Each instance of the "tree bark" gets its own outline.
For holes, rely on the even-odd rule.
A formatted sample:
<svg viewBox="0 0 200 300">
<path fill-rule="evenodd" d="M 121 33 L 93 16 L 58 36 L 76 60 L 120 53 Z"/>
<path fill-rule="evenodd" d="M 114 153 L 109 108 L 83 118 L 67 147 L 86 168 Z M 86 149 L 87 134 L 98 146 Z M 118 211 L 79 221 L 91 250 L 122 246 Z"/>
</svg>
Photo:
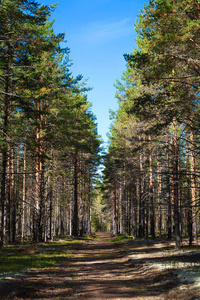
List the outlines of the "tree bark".
<svg viewBox="0 0 200 300">
<path fill-rule="evenodd" d="M 143 171 L 142 158 L 142 154 L 140 154 L 139 157 L 139 195 L 138 210 L 139 216 L 138 220 L 139 220 L 138 234 L 139 238 L 143 238 L 144 236 L 144 231 L 143 222 L 142 222 L 144 218 L 143 213 L 142 215 L 143 209 Z"/>
<path fill-rule="evenodd" d="M 167 134 L 166 152 L 166 167 L 167 171 L 166 178 L 166 184 L 167 202 L 167 227 L 168 239 L 171 240 L 172 236 L 172 219 L 171 202 L 171 196 L 170 173 L 170 168 L 169 151 L 169 137 Z"/>
<path fill-rule="evenodd" d="M 76 151 L 74 158 L 74 197 L 73 214 L 73 225 L 72 234 L 74 237 L 78 237 L 79 231 L 79 225 L 78 208 L 78 154 Z"/>
<path fill-rule="evenodd" d="M 5 215 L 6 194 L 7 176 L 8 156 L 7 144 L 8 128 L 8 123 L 9 111 L 8 107 L 9 103 L 9 98 L 8 94 L 9 90 L 9 68 L 8 66 L 7 73 L 5 84 L 5 91 L 4 108 L 3 127 L 3 141 L 2 160 L 2 169 L 1 188 L 1 216 L 0 235 L 0 245 L 2 248 L 4 241 Z"/>
<path fill-rule="evenodd" d="M 153 173 L 152 156 L 152 149 L 151 136 L 149 133 L 149 184 L 150 202 L 150 230 L 151 238 L 154 239 L 155 239 L 155 219 L 154 202 L 154 186 Z"/>
<path fill-rule="evenodd" d="M 11 152 L 11 192 L 12 208 L 12 243 L 16 242 L 15 241 L 16 235 L 16 202 L 16 195 L 15 182 L 15 178 L 14 171 L 15 173 L 14 159 L 15 161 L 14 154 L 14 150 L 12 147 Z"/>
<path fill-rule="evenodd" d="M 26 145 L 24 145 L 24 151 L 23 168 L 23 179 L 22 196 L 22 229 L 21 240 L 24 241 L 25 235 L 25 216 L 26 200 Z"/>
<path fill-rule="evenodd" d="M 113 233 L 114 235 L 118 235 L 118 216 L 117 201 L 117 189 L 116 184 L 115 182 L 113 189 Z"/>
<path fill-rule="evenodd" d="M 195 244 L 198 244 L 197 224 L 197 210 L 196 191 L 196 185 L 195 166 L 195 146 L 194 135 L 192 129 L 190 131 L 191 155 L 190 167 L 191 175 L 191 180 L 190 178 L 191 186 L 191 192 L 192 216 L 192 233 Z"/>
<path fill-rule="evenodd" d="M 186 143 L 186 168 L 187 172 L 186 176 L 187 178 L 187 204 L 186 202 L 187 210 L 187 227 L 189 240 L 189 244 L 191 247 L 192 243 L 192 238 L 193 240 L 192 231 L 192 211 L 191 194 L 191 185 L 190 166 L 190 162 L 189 151 L 188 140 Z M 186 135 L 186 139 L 187 141 L 188 134 Z"/>
<path fill-rule="evenodd" d="M 162 210 L 161 197 L 162 187 L 162 183 L 161 164 L 158 156 L 157 159 L 157 172 L 158 176 L 157 174 L 158 188 L 157 186 L 158 190 L 158 224 L 159 234 L 159 238 L 163 237 L 162 236 Z"/>
<path fill-rule="evenodd" d="M 173 123 L 173 142 L 174 154 L 173 173 L 173 179 L 174 203 L 174 226 L 176 245 L 176 249 L 180 249 L 181 244 L 180 227 L 179 205 L 179 185 L 178 166 L 178 148 L 177 129 L 177 123 L 175 120 Z"/>
</svg>

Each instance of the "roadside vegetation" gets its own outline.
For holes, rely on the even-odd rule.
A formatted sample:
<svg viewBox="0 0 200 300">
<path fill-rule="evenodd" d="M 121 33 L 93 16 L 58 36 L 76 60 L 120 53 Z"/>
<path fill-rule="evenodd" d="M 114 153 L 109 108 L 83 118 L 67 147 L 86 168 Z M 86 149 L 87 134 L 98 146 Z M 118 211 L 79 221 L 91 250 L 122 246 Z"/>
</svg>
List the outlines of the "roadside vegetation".
<svg viewBox="0 0 200 300">
<path fill-rule="evenodd" d="M 86 236 L 76 239 L 68 238 L 64 238 L 61 240 L 54 241 L 50 241 L 46 243 L 27 243 L 15 245 L 5 245 L 0 251 L 0 277 L 5 274 L 22 272 L 35 269 L 46 268 L 53 266 L 60 263 L 66 263 L 70 256 L 70 249 L 74 247 L 74 245 L 80 245 L 84 241 L 90 240 L 93 238 Z"/>
<path fill-rule="evenodd" d="M 175 241 L 171 241 L 156 239 L 154 241 L 150 240 L 133 239 L 125 236 L 113 237 L 107 233 L 96 233 L 96 238 L 91 238 L 87 237 L 80 239 L 64 238 L 53 242 L 33 244 L 7 246 L 2 249 L 0 255 L 1 259 L 0 264 L 0 291 L 4 298 L 15 299 L 14 297 L 34 299 L 39 298 L 49 299 L 51 297 L 58 299 L 62 298 L 73 299 L 75 295 L 79 299 L 80 295 L 85 299 L 113 299 L 113 295 L 130 297 L 132 300 L 135 297 L 142 297 L 142 299 L 168 299 L 186 299 L 191 300 L 200 298 L 200 246 L 196 246 L 188 247 L 184 240 L 184 245 L 178 250 L 175 249 Z M 98 283 L 98 294 L 96 287 Z"/>
</svg>

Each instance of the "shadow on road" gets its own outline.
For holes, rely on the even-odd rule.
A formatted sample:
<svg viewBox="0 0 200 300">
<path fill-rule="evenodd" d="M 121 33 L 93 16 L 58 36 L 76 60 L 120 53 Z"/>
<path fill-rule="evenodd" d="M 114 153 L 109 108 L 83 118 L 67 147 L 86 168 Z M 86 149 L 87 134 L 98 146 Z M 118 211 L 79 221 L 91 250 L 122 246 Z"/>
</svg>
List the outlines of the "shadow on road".
<svg viewBox="0 0 200 300">
<path fill-rule="evenodd" d="M 40 269 L 22 274 L 22 276 L 6 279 L 0 286 L 0 299 L 94 299 L 150 299 L 181 299 L 180 284 L 178 279 L 172 270 L 155 270 L 149 266 L 153 263 L 172 260 L 170 256 L 162 255 L 163 251 L 168 249 L 170 246 L 164 243 L 143 242 L 131 241 L 118 243 L 111 241 L 111 235 L 99 232 L 96 239 L 82 242 L 75 244 L 62 244 L 54 247 L 58 247 L 62 250 L 70 251 L 69 257 L 61 264 L 45 269 Z M 199 259 L 200 257 L 195 257 L 184 255 L 181 257 L 173 257 L 173 259 L 184 261 L 190 261 L 193 259 Z M 192 293 L 188 292 L 187 299 L 193 299 Z M 171 290 L 175 294 L 170 295 Z"/>
</svg>

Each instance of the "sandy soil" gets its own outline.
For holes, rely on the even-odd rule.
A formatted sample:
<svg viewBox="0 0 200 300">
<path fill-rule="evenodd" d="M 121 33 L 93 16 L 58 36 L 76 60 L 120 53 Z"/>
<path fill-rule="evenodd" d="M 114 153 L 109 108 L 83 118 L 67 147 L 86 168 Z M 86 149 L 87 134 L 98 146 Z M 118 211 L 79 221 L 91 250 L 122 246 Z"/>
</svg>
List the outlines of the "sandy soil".
<svg viewBox="0 0 200 300">
<path fill-rule="evenodd" d="M 179 261 L 183 263 L 191 263 L 200 261 L 200 254 L 196 253 L 177 254 L 169 248 L 169 244 L 165 242 L 139 241 L 133 241 L 117 243 L 112 242 L 110 234 L 98 233 L 96 240 L 85 241 L 70 248 L 70 256 L 65 263 L 49 268 L 35 270 L 16 276 L 2 280 L 0 283 L 0 299 L 81 299 L 98 299 L 102 300 L 111 299 L 121 300 L 136 299 L 153 300 L 164 299 L 179 299 L 190 300 L 200 299 L 200 288 L 193 289 L 191 283 L 187 283 L 187 277 L 184 283 L 181 279 L 178 272 L 179 268 L 160 268 L 154 267 L 160 264 Z"/>
</svg>

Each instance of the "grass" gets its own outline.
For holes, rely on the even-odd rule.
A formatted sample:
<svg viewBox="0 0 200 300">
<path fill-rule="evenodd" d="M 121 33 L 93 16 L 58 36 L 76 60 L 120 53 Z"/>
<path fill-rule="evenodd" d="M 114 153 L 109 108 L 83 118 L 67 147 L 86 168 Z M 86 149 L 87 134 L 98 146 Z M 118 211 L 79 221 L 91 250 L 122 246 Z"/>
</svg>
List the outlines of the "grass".
<svg viewBox="0 0 200 300">
<path fill-rule="evenodd" d="M 0 274 L 13 273 L 25 271 L 29 269 L 42 268 L 49 267 L 62 262 L 66 262 L 69 255 L 69 246 L 77 241 L 65 242 L 56 242 L 50 242 L 46 244 L 35 244 L 17 245 L 6 246 L 0 250 Z"/>
<path fill-rule="evenodd" d="M 80 236 L 76 238 L 70 237 L 58 238 L 59 239 L 52 241 L 54 242 L 50 241 L 49 243 L 55 243 L 62 244 L 64 242 L 69 242 L 70 244 L 79 243 L 81 242 L 79 241 L 91 240 L 95 240 L 99 238 L 97 237 L 90 236 L 84 235 L 82 236 Z"/>
<path fill-rule="evenodd" d="M 116 242 L 120 242 L 133 240 L 133 237 L 132 236 L 118 235 L 119 236 L 115 237 L 114 241 Z"/>
<path fill-rule="evenodd" d="M 16 273 L 26 271 L 30 269 L 45 268 L 53 266 L 53 265 L 66 262 L 70 254 L 70 249 L 79 244 L 92 238 L 90 237 L 84 236 L 76 239 L 70 238 L 63 238 L 62 240 L 50 241 L 46 243 L 32 244 L 34 243 L 28 243 L 17 245 L 7 245 L 0 250 L 0 275 L 10 273 Z"/>
<path fill-rule="evenodd" d="M 10 273 L 14 273 L 24 271 L 30 269 L 40 268 L 44 268 L 52 266 L 53 265 L 67 260 L 68 254 L 66 251 L 62 251 L 50 250 L 40 252 L 39 250 L 33 249 L 25 249 L 23 250 L 19 248 L 11 247 L 13 248 L 7 247 L 6 247 L 0 251 L 0 274 Z"/>
</svg>

